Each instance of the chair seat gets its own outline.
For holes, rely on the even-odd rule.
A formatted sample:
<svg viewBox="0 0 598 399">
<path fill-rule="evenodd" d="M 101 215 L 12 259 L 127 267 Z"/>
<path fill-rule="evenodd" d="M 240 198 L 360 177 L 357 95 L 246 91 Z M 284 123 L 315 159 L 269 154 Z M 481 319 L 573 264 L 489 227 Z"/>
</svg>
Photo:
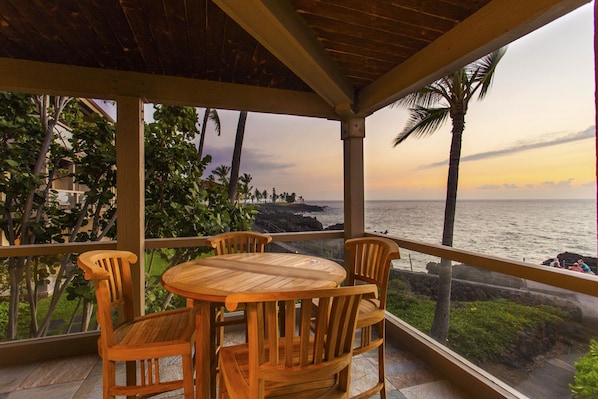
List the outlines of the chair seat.
<svg viewBox="0 0 598 399">
<path fill-rule="evenodd" d="M 372 325 L 381 321 L 385 319 L 385 310 L 380 308 L 380 304 L 379 300 L 375 299 L 363 299 L 360 304 L 358 313 L 357 328 L 363 328 L 361 327 Z"/>
<path fill-rule="evenodd" d="M 145 354 L 149 358 L 180 355 L 184 353 L 191 353 L 191 343 L 195 330 L 195 318 L 193 310 L 189 308 L 184 308 L 156 313 L 136 318 L 131 322 L 123 324 L 114 330 L 114 345 L 106 349 L 108 355 L 112 360 L 123 361 L 141 359 Z M 100 351 L 100 356 L 104 355 Z"/>
<path fill-rule="evenodd" d="M 328 399 L 335 399 L 348 398 L 348 392 L 340 390 L 335 377 L 322 378 L 321 375 L 330 373 L 319 373 L 315 370 L 310 370 L 309 375 L 303 375 L 297 378 L 298 374 L 305 374 L 300 372 L 289 372 L 286 376 L 289 381 L 265 381 L 265 398 L 278 398 L 311 399 L 315 398 Z M 221 369 L 222 377 L 227 380 L 228 389 L 232 397 L 246 397 L 249 387 L 249 344 L 241 344 L 222 348 L 220 355 L 220 360 L 223 365 Z M 341 369 L 351 362 L 351 356 L 341 358 L 334 364 L 323 364 L 322 369 L 336 368 Z M 279 351 L 281 362 L 280 366 L 272 366 L 273 370 L 284 367 L 285 350 L 282 344 Z M 299 343 L 294 348 L 294 359 L 298 358 Z M 290 380 L 301 381 L 294 383 Z M 309 357 L 313 357 L 310 352 Z M 230 397 L 225 394 L 225 398 Z"/>
</svg>

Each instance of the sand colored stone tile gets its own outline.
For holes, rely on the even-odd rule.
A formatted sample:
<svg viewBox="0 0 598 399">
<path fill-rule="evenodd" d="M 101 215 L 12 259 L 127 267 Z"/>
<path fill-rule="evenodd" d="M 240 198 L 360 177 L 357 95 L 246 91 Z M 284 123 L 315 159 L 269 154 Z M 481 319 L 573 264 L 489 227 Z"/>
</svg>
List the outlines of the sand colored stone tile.
<svg viewBox="0 0 598 399">
<path fill-rule="evenodd" d="M 351 380 L 351 387 L 350 391 L 352 397 L 353 396 L 368 389 L 377 383 L 377 368 L 366 356 L 357 356 L 352 359 Z"/>
<path fill-rule="evenodd" d="M 29 399 L 52 398 L 72 398 L 74 394 L 77 390 L 80 384 L 80 381 L 75 381 L 71 382 L 42 386 L 14 391 L 7 395 L 7 399 Z"/>
<path fill-rule="evenodd" d="M 442 380 L 401 389 L 400 391 L 406 399 L 429 399 L 434 398 L 441 399 L 470 399 L 464 393 L 460 391 L 448 382 L 444 380 Z"/>
<path fill-rule="evenodd" d="M 2 394 L 16 390 L 22 383 L 38 366 L 37 364 L 29 364 L 25 365 L 10 367 L 6 367 L 0 368 L 0 399 L 2 399 Z"/>
<path fill-rule="evenodd" d="M 38 367 L 24 380 L 19 389 L 26 389 L 51 385 L 55 385 L 75 381 L 82 381 L 87 377 L 97 360 L 97 355 L 86 355 L 76 357 L 60 359 L 40 363 Z"/>
</svg>

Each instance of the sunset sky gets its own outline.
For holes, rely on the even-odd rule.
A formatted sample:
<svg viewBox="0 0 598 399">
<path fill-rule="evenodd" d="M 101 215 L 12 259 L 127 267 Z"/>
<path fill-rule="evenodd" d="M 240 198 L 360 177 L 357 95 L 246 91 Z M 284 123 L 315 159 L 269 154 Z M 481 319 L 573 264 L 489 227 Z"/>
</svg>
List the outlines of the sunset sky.
<svg viewBox="0 0 598 399">
<path fill-rule="evenodd" d="M 589 4 L 511 44 L 497 69 L 492 90 L 482 102 L 472 100 L 466 119 L 459 182 L 459 199 L 479 199 L 596 198 L 595 175 L 593 37 L 593 5 Z M 252 185 L 261 190 L 294 192 L 309 201 L 343 199 L 340 122 L 296 117 L 250 113 L 247 120 L 242 159 L 241 172 L 253 175 Z M 432 136 L 419 139 L 410 138 L 393 149 L 392 140 L 403 128 L 408 117 L 408 110 L 389 107 L 366 118 L 365 161 L 366 185 L 366 200 L 444 199 L 446 184 L 451 125 L 450 120 Z M 230 165 L 238 112 L 219 111 L 222 122 L 222 134 L 219 138 L 210 126 L 206 140 L 206 153 L 213 155 L 214 161 L 208 172 L 220 164 Z"/>
</svg>

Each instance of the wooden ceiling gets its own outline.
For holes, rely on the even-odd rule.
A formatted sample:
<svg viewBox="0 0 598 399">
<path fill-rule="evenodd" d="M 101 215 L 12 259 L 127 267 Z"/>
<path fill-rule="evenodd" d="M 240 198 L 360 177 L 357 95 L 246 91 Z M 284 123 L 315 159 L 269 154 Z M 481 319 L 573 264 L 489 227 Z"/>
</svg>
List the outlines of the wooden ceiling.
<svg viewBox="0 0 598 399">
<path fill-rule="evenodd" d="M 549 0 L 526 2 L 514 0 L 255 0 L 0 0 L 0 90 L 39 91 L 100 98 L 114 98 L 124 95 L 140 96 L 149 101 L 337 118 L 354 115 L 366 116 L 415 89 L 512 41 L 578 7 L 589 0 Z"/>
</svg>

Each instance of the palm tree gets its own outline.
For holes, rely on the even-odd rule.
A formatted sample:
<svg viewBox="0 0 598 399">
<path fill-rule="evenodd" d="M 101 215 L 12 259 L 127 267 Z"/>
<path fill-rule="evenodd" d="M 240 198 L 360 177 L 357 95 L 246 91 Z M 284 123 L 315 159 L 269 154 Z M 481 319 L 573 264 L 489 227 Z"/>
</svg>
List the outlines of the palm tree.
<svg viewBox="0 0 598 399">
<path fill-rule="evenodd" d="M 219 137 L 221 133 L 221 125 L 220 121 L 219 116 L 216 109 L 210 108 L 206 108 L 204 112 L 203 122 L 202 124 L 198 146 L 198 158 L 201 160 L 203 154 L 203 150 L 206 132 L 207 123 L 209 119 L 215 124 L 216 132 Z"/>
<path fill-rule="evenodd" d="M 218 181 L 228 189 L 229 184 L 229 180 L 228 176 L 230 171 L 230 167 L 225 165 L 221 165 L 217 167 L 211 172 L 217 177 L 217 181 Z"/>
<path fill-rule="evenodd" d="M 417 92 L 412 93 L 397 101 L 394 105 L 405 106 L 409 107 L 410 117 L 404 129 L 394 140 L 395 147 L 412 135 L 416 138 L 424 137 L 432 134 L 440 128 L 450 115 L 452 122 L 452 139 L 450 149 L 442 244 L 446 246 L 452 246 L 457 194 L 459 167 L 461 152 L 462 139 L 469 102 L 477 92 L 479 100 L 483 99 L 488 92 L 498 63 L 506 52 L 506 48 L 501 48 L 474 62 L 448 75 L 441 78 Z M 450 317 L 450 299 L 452 272 L 452 265 L 450 260 L 442 258 L 439 276 L 439 292 L 433 321 L 430 333 L 431 337 L 444 344 L 447 340 Z"/>
<path fill-rule="evenodd" d="M 261 191 L 257 188 L 256 188 L 254 193 L 255 199 L 256 197 L 256 202 L 258 202 L 259 203 L 262 197 L 262 195 Z"/>
<path fill-rule="evenodd" d="M 240 195 L 241 199 L 243 199 L 245 204 L 247 201 L 247 199 L 251 198 L 251 191 L 254 187 L 249 185 L 252 180 L 252 176 L 247 173 L 242 174 L 238 179 L 241 184 L 239 188 Z"/>
</svg>

